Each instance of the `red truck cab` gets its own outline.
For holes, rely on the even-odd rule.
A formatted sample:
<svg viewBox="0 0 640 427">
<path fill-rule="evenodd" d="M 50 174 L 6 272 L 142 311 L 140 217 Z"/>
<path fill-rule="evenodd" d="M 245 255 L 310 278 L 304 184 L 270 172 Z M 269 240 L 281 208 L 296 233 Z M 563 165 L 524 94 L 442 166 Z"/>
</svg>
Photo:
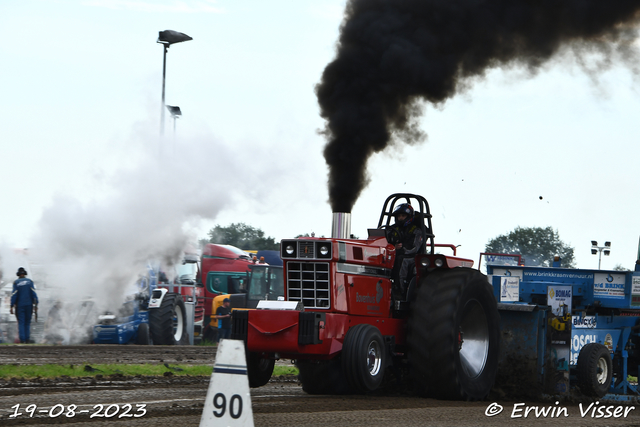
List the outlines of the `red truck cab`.
<svg viewBox="0 0 640 427">
<path fill-rule="evenodd" d="M 250 255 L 239 248 L 230 245 L 210 244 L 205 245 L 202 252 L 202 263 L 201 276 L 204 312 L 203 314 L 204 320 L 204 324 L 203 337 L 210 340 L 214 335 L 210 329 L 213 301 L 216 296 L 226 294 L 234 294 L 239 293 L 241 289 L 245 288 L 250 268 L 253 263 Z"/>
</svg>

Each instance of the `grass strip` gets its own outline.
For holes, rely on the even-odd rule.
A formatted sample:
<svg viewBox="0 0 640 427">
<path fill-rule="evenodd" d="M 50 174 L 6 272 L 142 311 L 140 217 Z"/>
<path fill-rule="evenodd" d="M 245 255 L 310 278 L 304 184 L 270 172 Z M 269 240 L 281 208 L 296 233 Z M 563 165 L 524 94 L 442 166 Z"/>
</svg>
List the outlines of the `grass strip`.
<svg viewBox="0 0 640 427">
<path fill-rule="evenodd" d="M 126 364 L 66 365 L 49 364 L 41 365 L 12 365 L 0 365 L 0 379 L 12 379 L 53 378 L 65 376 L 72 377 L 83 377 L 100 375 L 105 376 L 113 375 L 136 376 L 161 376 L 170 371 L 173 375 L 206 376 L 211 376 L 213 369 L 212 365 L 194 365 L 170 364 L 168 368 L 163 365 L 147 364 Z M 275 366 L 273 376 L 288 375 L 297 375 L 298 371 L 295 367 Z"/>
</svg>

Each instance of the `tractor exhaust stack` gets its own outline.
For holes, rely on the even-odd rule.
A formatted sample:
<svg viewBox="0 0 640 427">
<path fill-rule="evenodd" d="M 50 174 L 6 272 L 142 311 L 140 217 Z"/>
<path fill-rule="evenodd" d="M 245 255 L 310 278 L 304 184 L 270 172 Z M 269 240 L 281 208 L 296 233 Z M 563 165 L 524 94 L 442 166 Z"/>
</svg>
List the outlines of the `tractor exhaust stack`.
<svg viewBox="0 0 640 427">
<path fill-rule="evenodd" d="M 351 212 L 333 212 L 332 233 L 331 238 L 346 239 L 350 238 L 351 234 Z"/>
</svg>

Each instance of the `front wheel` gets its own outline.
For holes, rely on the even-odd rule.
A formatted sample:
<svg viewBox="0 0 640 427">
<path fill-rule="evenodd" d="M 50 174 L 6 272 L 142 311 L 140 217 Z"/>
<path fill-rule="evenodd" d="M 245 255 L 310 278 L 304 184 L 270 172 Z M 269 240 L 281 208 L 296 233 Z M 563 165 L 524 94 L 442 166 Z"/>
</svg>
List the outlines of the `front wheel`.
<svg viewBox="0 0 640 427">
<path fill-rule="evenodd" d="M 275 361 L 274 359 L 263 358 L 259 353 L 249 352 L 247 359 L 247 372 L 249 380 L 249 384 L 251 388 L 261 387 L 268 383 L 272 375 L 274 369 Z"/>
<path fill-rule="evenodd" d="M 299 371 L 299 381 L 301 382 L 303 391 L 309 394 L 316 395 L 337 395 L 348 394 L 350 390 L 342 371 L 341 362 L 341 358 L 335 358 L 330 360 L 297 360 L 296 365 Z"/>
<path fill-rule="evenodd" d="M 149 345 L 151 344 L 150 339 L 149 327 L 148 323 L 143 323 L 139 324 L 137 333 L 136 344 L 141 345 Z"/>
<path fill-rule="evenodd" d="M 484 274 L 472 269 L 459 267 L 454 269 L 435 271 L 422 279 L 411 307 L 407 338 L 410 367 L 415 374 L 413 378 L 416 391 L 431 397 L 450 400 L 482 400 L 488 395 L 495 381 L 497 371 L 499 351 L 499 316 L 493 291 Z"/>
<path fill-rule="evenodd" d="M 380 332 L 376 327 L 366 324 L 360 324 L 350 328 L 344 339 L 342 357 L 342 367 L 348 382 L 352 389 L 362 393 L 366 393 L 376 390 L 382 382 L 384 375 L 387 362 L 386 350 L 382 336 Z"/>
</svg>

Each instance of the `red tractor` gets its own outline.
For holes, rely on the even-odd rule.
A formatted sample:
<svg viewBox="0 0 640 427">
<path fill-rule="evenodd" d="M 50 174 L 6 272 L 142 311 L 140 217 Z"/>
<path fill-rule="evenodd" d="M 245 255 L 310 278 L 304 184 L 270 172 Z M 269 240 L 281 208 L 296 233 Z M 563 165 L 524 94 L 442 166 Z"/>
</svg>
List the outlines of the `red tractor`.
<svg viewBox="0 0 640 427">
<path fill-rule="evenodd" d="M 387 372 L 407 378 L 417 394 L 442 399 L 482 400 L 487 396 L 495 380 L 499 351 L 499 316 L 493 290 L 484 274 L 472 268 L 473 260 L 455 257 L 455 245 L 435 245 L 428 203 L 422 196 L 402 193 L 390 195 L 384 203 L 377 229 L 369 229 L 367 239 L 350 239 L 350 213 L 334 213 L 332 238 L 301 238 L 281 241 L 281 257 L 284 262 L 285 301 L 269 301 L 257 310 L 234 312 L 231 338 L 245 340 L 248 352 L 248 375 L 252 388 L 268 383 L 276 359 L 294 359 L 299 370 L 299 378 L 305 391 L 312 394 L 367 393 L 379 389 Z M 415 208 L 414 220 L 419 227 L 423 243 L 414 259 L 415 265 L 407 278 L 408 286 L 400 286 L 397 271 L 401 254 L 396 249 L 390 233 L 394 209 L 404 202 Z M 453 248 L 453 257 L 436 253 L 438 247 Z"/>
</svg>

